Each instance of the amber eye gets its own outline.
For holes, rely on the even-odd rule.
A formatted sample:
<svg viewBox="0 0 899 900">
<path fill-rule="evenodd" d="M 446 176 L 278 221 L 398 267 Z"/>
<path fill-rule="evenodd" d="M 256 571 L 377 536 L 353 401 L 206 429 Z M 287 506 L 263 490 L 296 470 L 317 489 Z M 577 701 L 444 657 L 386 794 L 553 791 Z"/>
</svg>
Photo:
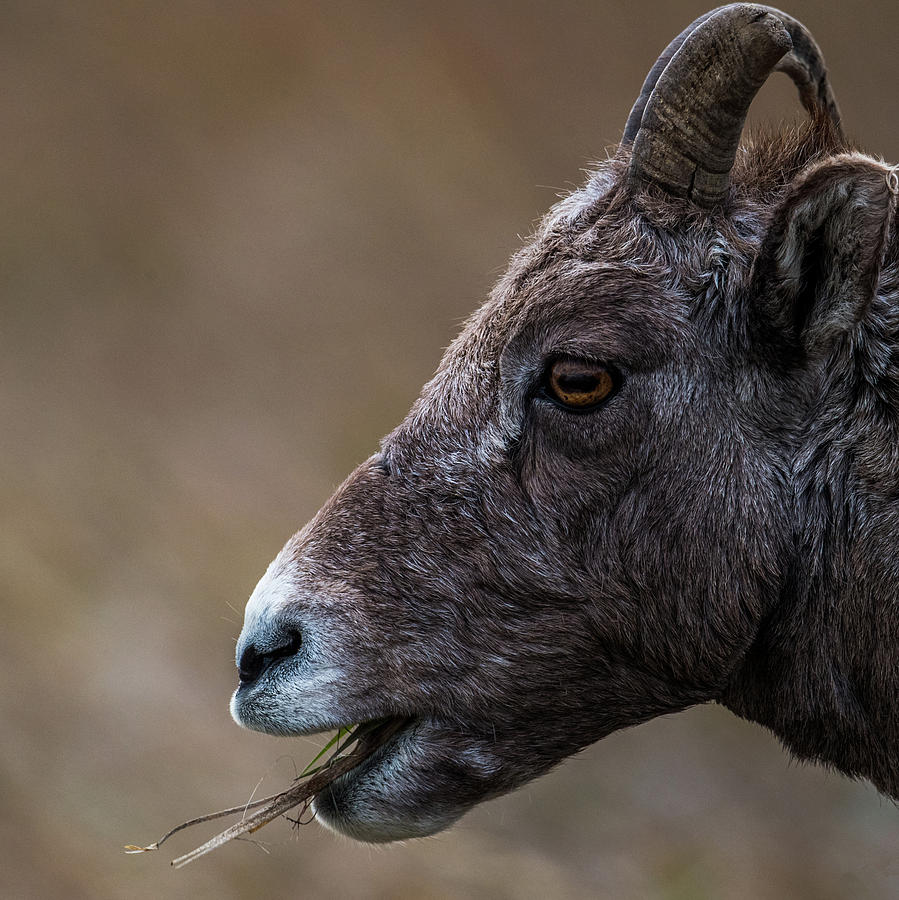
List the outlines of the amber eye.
<svg viewBox="0 0 899 900">
<path fill-rule="evenodd" d="M 615 385 L 614 377 L 608 369 L 598 364 L 564 357 L 552 363 L 548 373 L 547 390 L 556 401 L 568 408 L 581 411 L 589 409 L 597 405 L 611 394 Z"/>
</svg>

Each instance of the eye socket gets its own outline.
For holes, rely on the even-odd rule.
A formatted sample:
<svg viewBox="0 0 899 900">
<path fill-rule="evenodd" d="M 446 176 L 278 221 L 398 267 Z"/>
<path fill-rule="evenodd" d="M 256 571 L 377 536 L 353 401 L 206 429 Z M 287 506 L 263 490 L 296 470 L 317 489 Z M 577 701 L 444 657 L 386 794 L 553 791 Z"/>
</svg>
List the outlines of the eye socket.
<svg viewBox="0 0 899 900">
<path fill-rule="evenodd" d="M 615 377 L 609 369 L 599 364 L 571 358 L 560 358 L 551 363 L 546 376 L 546 389 L 551 398 L 564 407 L 574 411 L 586 411 L 597 406 L 612 393 L 616 385 Z"/>
</svg>

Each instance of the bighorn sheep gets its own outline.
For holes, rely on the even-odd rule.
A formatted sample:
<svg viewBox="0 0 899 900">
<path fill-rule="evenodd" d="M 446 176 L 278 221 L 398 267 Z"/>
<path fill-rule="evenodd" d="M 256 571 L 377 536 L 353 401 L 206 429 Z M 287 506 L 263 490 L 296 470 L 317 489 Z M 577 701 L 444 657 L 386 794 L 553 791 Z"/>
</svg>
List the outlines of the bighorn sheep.
<svg viewBox="0 0 899 900">
<path fill-rule="evenodd" d="M 482 800 L 510 791 L 615 729 L 711 700 L 771 729 L 797 756 L 826 763 L 899 799 L 899 314 L 895 171 L 847 144 L 818 48 L 802 24 L 769 7 L 738 3 L 705 14 L 673 41 L 650 72 L 615 155 L 551 210 L 449 350 L 407 417 L 276 557 L 249 600 L 237 652 L 240 680 L 231 711 L 241 725 L 273 734 L 299 735 L 384 717 L 408 720 L 400 733 L 317 798 L 317 816 L 333 828 L 364 841 L 384 841 L 436 832 Z M 746 113 L 755 93 L 775 68 L 793 77 L 810 123 L 739 146 Z"/>
</svg>

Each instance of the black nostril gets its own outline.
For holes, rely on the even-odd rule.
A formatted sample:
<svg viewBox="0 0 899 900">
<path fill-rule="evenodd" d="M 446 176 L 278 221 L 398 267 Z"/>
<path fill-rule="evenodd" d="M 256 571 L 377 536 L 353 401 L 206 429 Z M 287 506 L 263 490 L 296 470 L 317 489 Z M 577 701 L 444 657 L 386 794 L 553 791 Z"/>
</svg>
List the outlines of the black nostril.
<svg viewBox="0 0 899 900">
<path fill-rule="evenodd" d="M 248 645 L 242 653 L 238 666 L 238 672 L 241 683 L 247 683 L 257 680 L 263 669 L 263 662 L 264 656 L 258 653 L 254 645 Z"/>
<path fill-rule="evenodd" d="M 253 644 L 248 645 L 242 653 L 238 666 L 239 679 L 242 684 L 248 684 L 255 681 L 276 661 L 296 654 L 300 648 L 302 642 L 300 632 L 291 632 L 284 636 L 283 643 L 273 647 L 268 648 L 263 652 Z"/>
</svg>

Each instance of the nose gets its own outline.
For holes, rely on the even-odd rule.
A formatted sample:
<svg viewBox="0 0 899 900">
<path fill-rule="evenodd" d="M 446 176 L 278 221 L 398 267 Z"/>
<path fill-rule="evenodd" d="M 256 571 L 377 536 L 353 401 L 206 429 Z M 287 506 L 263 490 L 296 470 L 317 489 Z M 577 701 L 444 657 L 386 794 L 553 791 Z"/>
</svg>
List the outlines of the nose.
<svg viewBox="0 0 899 900">
<path fill-rule="evenodd" d="M 241 654 L 238 664 L 238 672 L 241 685 L 248 685 L 259 679 L 264 672 L 279 660 L 295 655 L 299 650 L 302 643 L 301 633 L 297 630 L 290 630 L 279 635 L 275 643 L 262 647 L 252 643 L 247 646 Z"/>
</svg>

